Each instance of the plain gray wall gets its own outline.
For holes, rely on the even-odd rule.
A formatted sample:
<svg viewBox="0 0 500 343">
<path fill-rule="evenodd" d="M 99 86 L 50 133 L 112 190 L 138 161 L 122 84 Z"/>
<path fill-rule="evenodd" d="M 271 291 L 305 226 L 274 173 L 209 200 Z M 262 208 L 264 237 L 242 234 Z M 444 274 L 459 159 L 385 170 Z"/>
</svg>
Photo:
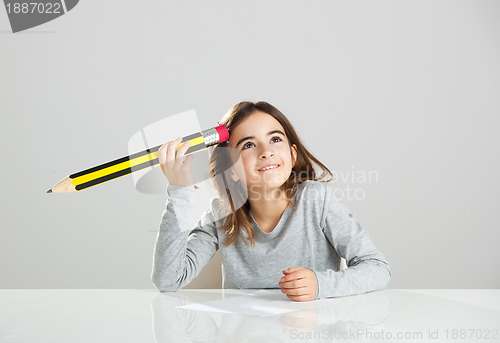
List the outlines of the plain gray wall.
<svg viewBox="0 0 500 343">
<path fill-rule="evenodd" d="M 345 174 L 351 171 L 377 171 L 379 182 L 353 184 L 365 192 L 364 200 L 344 200 L 390 263 L 393 275 L 390 288 L 499 288 L 500 279 L 498 271 L 500 231 L 499 190 L 500 64 L 499 1 L 232 1 L 108 1 L 82 0 L 71 12 L 47 24 L 12 35 L 5 10 L 0 9 L 0 110 L 2 117 L 0 288 L 153 288 L 150 278 L 153 248 L 166 196 L 137 193 L 130 175 L 75 194 L 45 194 L 48 189 L 69 174 L 127 155 L 127 142 L 134 133 L 153 122 L 195 108 L 202 128 L 211 128 L 234 103 L 243 100 L 266 100 L 277 106 L 290 120 L 307 146 L 330 170 Z M 220 259 L 211 262 L 191 287 L 220 287 Z"/>
</svg>

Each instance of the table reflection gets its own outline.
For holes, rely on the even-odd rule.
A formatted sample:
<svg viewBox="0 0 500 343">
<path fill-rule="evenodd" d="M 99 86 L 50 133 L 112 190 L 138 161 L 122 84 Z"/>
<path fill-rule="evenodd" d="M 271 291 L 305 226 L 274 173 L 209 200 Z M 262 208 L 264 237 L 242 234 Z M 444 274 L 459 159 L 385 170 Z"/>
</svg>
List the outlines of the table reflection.
<svg viewBox="0 0 500 343">
<path fill-rule="evenodd" d="M 261 317 L 182 309 L 176 308 L 184 305 L 220 299 L 229 296 L 237 296 L 239 293 L 223 293 L 207 290 L 185 290 L 177 292 L 159 293 L 153 298 L 152 303 L 154 336 L 157 343 L 179 342 L 311 342 L 349 340 L 372 340 L 380 342 L 402 339 L 417 341 L 435 341 L 441 339 L 468 341 L 473 342 L 477 341 L 477 336 L 490 332 L 488 342 L 499 341 L 498 332 L 500 320 L 500 311 L 429 295 L 415 293 L 403 290 L 387 290 L 346 297 L 312 301 L 307 304 L 308 308 L 282 314 Z M 460 330 L 468 330 L 468 337 L 460 337 Z M 280 291 L 276 290 L 276 298 L 282 297 Z M 242 291 L 239 295 L 249 294 Z M 497 331 L 496 337 L 493 330 Z"/>
<path fill-rule="evenodd" d="M 297 339 L 303 334 L 314 332 L 323 335 L 326 329 L 332 334 L 340 335 L 349 331 L 367 327 L 375 327 L 383 323 L 388 317 L 391 303 L 389 294 L 385 292 L 374 292 L 356 296 L 309 302 L 310 308 L 289 312 L 283 314 L 260 317 L 181 309 L 177 307 L 197 302 L 189 292 L 158 293 L 153 299 L 152 304 L 154 327 L 154 335 L 158 343 L 171 342 L 234 342 L 238 341 L 255 342 L 282 342 Z M 225 295 L 205 293 L 197 290 L 196 296 L 205 299 L 221 299 Z M 275 297 L 281 297 L 277 292 Z"/>
</svg>

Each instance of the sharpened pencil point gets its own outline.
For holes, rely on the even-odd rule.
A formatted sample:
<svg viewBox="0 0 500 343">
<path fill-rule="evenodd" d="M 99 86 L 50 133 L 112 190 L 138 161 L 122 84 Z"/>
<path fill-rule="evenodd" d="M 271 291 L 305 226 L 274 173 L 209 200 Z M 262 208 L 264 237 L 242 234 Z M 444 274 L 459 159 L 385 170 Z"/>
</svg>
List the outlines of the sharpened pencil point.
<svg viewBox="0 0 500 343">
<path fill-rule="evenodd" d="M 52 190 L 50 189 L 46 192 L 48 193 L 52 193 Z"/>
</svg>

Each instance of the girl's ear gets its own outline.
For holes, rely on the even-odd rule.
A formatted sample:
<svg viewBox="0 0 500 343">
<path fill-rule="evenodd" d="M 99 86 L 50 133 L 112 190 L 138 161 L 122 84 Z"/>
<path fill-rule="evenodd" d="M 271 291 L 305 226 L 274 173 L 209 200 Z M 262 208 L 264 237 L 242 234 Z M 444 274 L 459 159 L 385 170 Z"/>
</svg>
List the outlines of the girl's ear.
<svg viewBox="0 0 500 343">
<path fill-rule="evenodd" d="M 297 159 L 297 147 L 294 143 L 291 148 L 292 162 L 292 168 L 294 167 Z"/>
</svg>

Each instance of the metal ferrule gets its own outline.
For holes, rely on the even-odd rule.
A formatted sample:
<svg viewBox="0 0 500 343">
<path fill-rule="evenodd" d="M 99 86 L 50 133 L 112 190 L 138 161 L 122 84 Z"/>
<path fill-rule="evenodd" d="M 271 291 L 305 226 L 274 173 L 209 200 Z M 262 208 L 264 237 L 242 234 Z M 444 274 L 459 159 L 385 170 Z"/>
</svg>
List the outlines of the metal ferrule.
<svg viewBox="0 0 500 343">
<path fill-rule="evenodd" d="M 219 143 L 220 138 L 219 137 L 218 133 L 215 128 L 211 128 L 201 132 L 202 135 L 205 143 L 206 145 L 206 147 L 212 146 Z"/>
</svg>

